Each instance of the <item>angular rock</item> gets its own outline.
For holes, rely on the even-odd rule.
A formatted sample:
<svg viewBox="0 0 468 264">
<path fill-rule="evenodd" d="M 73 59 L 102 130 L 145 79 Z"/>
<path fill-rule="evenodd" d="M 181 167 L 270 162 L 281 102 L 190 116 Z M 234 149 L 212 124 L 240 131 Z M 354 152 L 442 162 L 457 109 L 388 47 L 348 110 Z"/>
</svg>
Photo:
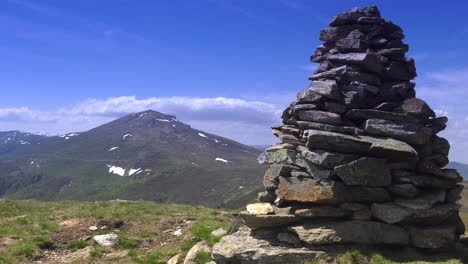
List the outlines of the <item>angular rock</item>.
<svg viewBox="0 0 468 264">
<path fill-rule="evenodd" d="M 322 221 L 318 220 L 313 222 L 309 222 L 301 225 L 295 225 L 288 228 L 291 232 L 296 233 L 301 241 L 310 245 L 322 245 L 348 243 L 371 244 L 407 245 L 409 242 L 409 238 L 408 234 L 403 228 L 378 222 L 366 221 Z"/>
<path fill-rule="evenodd" d="M 249 214 L 256 215 L 264 215 L 273 214 L 274 212 L 274 210 L 271 204 L 267 203 L 256 203 L 252 204 L 248 204 L 246 207 L 246 209 Z"/>
<path fill-rule="evenodd" d="M 418 174 L 417 173 L 403 170 L 393 170 L 392 173 L 392 178 L 394 182 L 401 183 L 410 183 L 417 187 L 424 188 L 442 188 L 446 189 L 448 188 L 452 188 L 456 186 L 457 182 L 462 180 L 447 180 L 428 175 Z"/>
<path fill-rule="evenodd" d="M 439 136 L 434 136 L 433 141 L 431 146 L 432 148 L 432 154 L 441 154 L 447 156 L 448 156 L 450 148 L 450 145 L 448 141 L 444 138 L 438 137 Z"/>
<path fill-rule="evenodd" d="M 302 121 L 308 121 L 321 123 L 333 125 L 339 125 L 343 124 L 343 122 L 340 116 L 340 115 L 332 113 L 314 110 L 309 110 L 307 111 L 300 111 L 298 114 L 298 118 Z"/>
<path fill-rule="evenodd" d="M 386 163 L 386 160 L 382 159 L 373 158 L 367 157 L 363 157 L 363 158 L 353 161 L 345 165 L 337 166 L 334 171 L 336 175 L 340 177 L 346 185 L 351 186 L 386 186 L 391 184 L 392 177 L 390 173 L 390 170 Z"/>
<path fill-rule="evenodd" d="M 300 169 L 298 166 L 286 164 L 280 164 L 276 163 L 271 165 L 269 169 L 272 174 L 273 175 L 278 177 L 279 176 L 287 177 L 291 176 L 291 171 Z"/>
<path fill-rule="evenodd" d="M 288 149 L 280 149 L 280 150 L 273 152 L 272 151 L 268 157 L 267 161 L 269 164 L 278 163 L 294 164 L 294 161 L 297 153 L 296 152 L 296 151 Z"/>
<path fill-rule="evenodd" d="M 246 226 L 253 229 L 257 228 L 266 227 L 270 227 L 281 226 L 293 223 L 301 220 L 302 218 L 298 216 L 290 214 L 288 215 L 253 215 L 246 212 L 241 212 L 239 215 L 243 220 Z"/>
<path fill-rule="evenodd" d="M 431 117 L 435 117 L 435 112 L 428 106 L 426 102 L 421 99 L 417 98 L 411 98 L 413 99 L 408 99 L 404 101 L 402 105 L 395 109 L 396 112 L 404 113 L 410 115 L 420 118 L 427 119 Z"/>
<path fill-rule="evenodd" d="M 361 32 L 358 30 L 353 30 L 344 38 L 338 40 L 335 44 L 338 49 L 342 52 L 362 52 L 366 51 L 367 47 L 369 46 L 367 41 L 366 40 L 367 37 Z"/>
<path fill-rule="evenodd" d="M 287 178 L 279 177 L 279 184 L 276 193 L 280 199 L 289 202 L 309 203 L 328 204 L 337 204 L 345 202 L 356 202 L 371 203 L 375 201 L 389 201 L 390 197 L 388 193 L 385 189 L 377 187 L 350 187 L 338 182 L 334 182 L 330 185 L 322 185 L 318 183 L 315 180 L 306 178 Z"/>
<path fill-rule="evenodd" d="M 417 159 L 417 153 L 415 149 L 406 143 L 396 140 L 388 138 L 381 138 L 366 136 L 353 136 L 339 133 L 331 132 L 310 129 L 305 131 L 303 136 L 306 140 L 306 146 L 312 149 L 314 148 L 318 148 L 326 150 L 348 153 L 353 153 L 373 155 L 381 157 L 386 157 L 397 160 L 410 160 Z"/>
<path fill-rule="evenodd" d="M 277 238 L 279 241 L 287 243 L 293 245 L 297 247 L 301 246 L 302 243 L 301 242 L 297 236 L 297 235 L 294 234 L 290 232 L 280 232 L 279 234 L 278 232 Z"/>
<path fill-rule="evenodd" d="M 340 104 L 332 102 L 325 102 L 324 105 L 324 109 L 328 112 L 334 113 L 337 114 L 342 114 L 346 112 L 346 110 L 347 110 L 345 105 Z"/>
<path fill-rule="evenodd" d="M 319 181 L 326 181 L 330 179 L 331 175 L 331 170 L 325 169 L 320 167 L 305 159 L 302 155 L 298 154 L 298 156 L 296 159 L 295 164 L 305 169 L 308 173 L 308 177 L 311 177 Z"/>
<path fill-rule="evenodd" d="M 357 65 L 362 67 L 370 72 L 374 72 L 379 73 L 383 70 L 383 66 L 378 56 L 370 53 L 346 53 L 340 54 L 329 55 L 328 58 L 330 61 L 335 62 L 351 65 Z"/>
<path fill-rule="evenodd" d="M 405 61 L 392 61 L 386 66 L 385 67 L 382 73 L 383 78 L 388 80 L 397 81 L 408 81 L 413 79 L 417 76 L 415 68 L 414 61 L 412 58 L 406 58 Z"/>
<path fill-rule="evenodd" d="M 457 184 L 454 188 L 447 190 L 446 195 L 446 202 L 451 203 L 455 203 L 462 198 L 461 195 L 462 192 L 464 188 L 464 185 L 460 184 Z"/>
<path fill-rule="evenodd" d="M 270 192 L 266 191 L 264 192 L 259 192 L 257 198 L 258 201 L 262 203 L 273 203 L 275 200 L 277 198 L 275 193 L 274 192 Z"/>
<path fill-rule="evenodd" d="M 369 206 L 367 205 L 356 203 L 344 203 L 340 205 L 340 208 L 352 212 L 351 219 L 356 220 L 368 220 L 371 218 L 371 214 Z"/>
<path fill-rule="evenodd" d="M 446 167 L 444 166 L 448 165 L 449 161 L 448 157 L 444 155 L 440 154 L 436 154 L 436 155 L 427 156 L 422 158 L 423 161 L 429 161 L 434 163 L 440 167 Z"/>
<path fill-rule="evenodd" d="M 264 175 L 263 179 L 263 183 L 266 190 L 272 192 L 270 191 L 274 191 L 277 188 L 278 184 L 278 176 L 274 175 L 271 170 L 272 169 L 267 169 Z"/>
<path fill-rule="evenodd" d="M 367 119 L 364 125 L 364 129 L 368 134 L 373 135 L 379 136 L 390 137 L 412 144 L 424 144 L 430 141 L 433 133 L 431 129 L 427 127 L 420 125 L 412 123 L 407 123 L 395 121 L 391 121 L 380 119 Z"/>
<path fill-rule="evenodd" d="M 310 84 L 309 89 L 316 93 L 317 93 L 327 98 L 334 100 L 340 100 L 342 97 L 335 80 L 326 80 L 324 81 L 314 81 Z"/>
<path fill-rule="evenodd" d="M 310 150 L 304 146 L 298 146 L 297 149 L 305 159 L 315 164 L 325 168 L 332 169 L 338 166 L 346 164 L 352 161 L 356 160 L 361 156 L 351 154 L 347 154 L 316 149 L 317 150 Z"/>
<path fill-rule="evenodd" d="M 308 88 L 306 88 L 297 94 L 297 102 L 300 103 L 310 103 L 312 104 L 320 102 L 323 98 L 323 96 L 315 92 Z"/>
<path fill-rule="evenodd" d="M 431 161 L 427 160 L 423 160 L 418 163 L 417 167 L 417 171 L 424 174 L 431 174 L 438 177 L 443 178 L 450 180 L 459 180 L 461 177 L 457 170 L 453 169 L 441 169 L 438 165 Z"/>
<path fill-rule="evenodd" d="M 445 202 L 445 198 L 446 194 L 445 190 L 431 190 L 430 192 L 426 192 L 422 194 L 415 198 L 409 198 L 405 199 L 401 198 L 395 199 L 395 203 L 404 207 L 413 209 L 418 210 L 425 210 L 429 209 L 434 205 L 438 203 L 442 203 Z"/>
<path fill-rule="evenodd" d="M 358 121 L 362 121 L 370 119 L 381 119 L 391 121 L 411 123 L 419 123 L 420 121 L 416 118 L 407 115 L 390 112 L 370 109 L 352 109 L 347 112 L 345 116 L 349 119 Z"/>
<path fill-rule="evenodd" d="M 266 149 L 266 152 L 274 152 L 278 150 L 287 149 L 289 149 L 293 150 L 297 147 L 295 145 L 286 143 L 281 144 L 273 145 Z"/>
<path fill-rule="evenodd" d="M 352 10 L 342 12 L 335 16 L 330 24 L 330 26 L 341 26 L 356 23 L 361 18 L 380 18 L 380 13 L 377 7 L 375 6 L 367 6 L 369 7 L 356 8 L 350 9 Z"/>
<path fill-rule="evenodd" d="M 437 249 L 446 247 L 453 246 L 456 237 L 455 234 L 455 227 L 451 226 L 446 226 L 428 227 L 424 228 L 411 226 L 407 229 L 410 235 L 410 244 L 415 247 L 419 248 L 430 249 Z"/>
<path fill-rule="evenodd" d="M 340 126 L 336 126 L 319 123 L 313 122 L 301 121 L 297 121 L 297 123 L 301 129 L 313 129 L 327 131 L 354 135 L 360 133 L 360 129 L 356 127 Z"/>
<path fill-rule="evenodd" d="M 339 207 L 331 206 L 314 206 L 316 207 L 312 207 L 303 209 L 299 209 L 294 212 L 294 214 L 305 218 L 330 217 L 335 218 L 344 217 L 351 214 L 351 212 L 343 209 Z"/>
<path fill-rule="evenodd" d="M 423 225 L 436 225 L 444 221 L 460 208 L 460 206 L 456 204 L 444 204 L 433 206 L 432 208 L 423 210 L 417 210 L 405 207 L 394 203 L 390 203 L 382 204 L 374 203 L 371 207 L 372 216 L 378 219 L 390 224 L 400 223 L 405 224 L 415 224 L 417 223 Z"/>
<path fill-rule="evenodd" d="M 319 73 L 308 78 L 311 80 L 323 80 L 330 79 L 338 81 L 358 82 L 376 86 L 380 86 L 382 84 L 381 80 L 379 76 L 375 74 L 362 72 L 352 66 L 346 65 L 331 69 L 325 72 Z"/>
<path fill-rule="evenodd" d="M 217 264 L 232 264 L 236 263 L 249 264 L 269 263 L 270 264 L 302 264 L 304 261 L 312 259 L 322 259 L 327 255 L 325 252 L 306 248 L 292 248 L 287 244 L 283 244 L 276 242 L 276 235 L 273 231 L 265 234 L 258 234 L 255 230 L 251 232 L 245 228 L 241 228 L 239 231 L 231 235 L 223 237 L 220 242 L 213 247 L 212 257 Z"/>
<path fill-rule="evenodd" d="M 195 264 L 197 263 L 196 260 L 198 254 L 201 253 L 211 253 L 211 247 L 204 241 L 200 241 L 191 248 L 188 252 L 184 260 L 183 264 Z"/>
<path fill-rule="evenodd" d="M 103 235 L 97 235 L 93 237 L 93 241 L 94 240 L 100 245 L 105 247 L 109 247 L 113 245 L 116 241 L 117 243 L 118 235 L 116 234 L 105 234 Z"/>
<path fill-rule="evenodd" d="M 390 193 L 399 197 L 408 198 L 413 198 L 420 194 L 420 190 L 413 185 L 409 183 L 405 184 L 394 184 L 387 187 L 387 190 L 391 192 Z"/>
</svg>

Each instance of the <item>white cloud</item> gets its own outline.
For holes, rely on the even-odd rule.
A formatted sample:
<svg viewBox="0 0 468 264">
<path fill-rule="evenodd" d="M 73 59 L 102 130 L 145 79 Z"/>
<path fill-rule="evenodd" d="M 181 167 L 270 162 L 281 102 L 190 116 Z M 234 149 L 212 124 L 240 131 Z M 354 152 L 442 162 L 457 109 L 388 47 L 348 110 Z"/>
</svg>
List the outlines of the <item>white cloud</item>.
<svg viewBox="0 0 468 264">
<path fill-rule="evenodd" d="M 139 112 L 151 109 L 168 114 L 176 115 L 178 119 L 196 128 L 237 140 L 249 144 L 268 144 L 274 141 L 269 127 L 280 122 L 280 117 L 283 106 L 263 102 L 221 97 L 215 98 L 199 98 L 177 97 L 138 99 L 134 96 L 111 97 L 105 100 L 89 99 L 74 106 L 63 108 L 56 111 L 47 111 L 35 110 L 25 107 L 0 109 L 0 130 L 17 129 L 27 131 L 42 131 L 46 133 L 59 134 L 74 131 L 84 131 L 129 113 Z"/>
</svg>

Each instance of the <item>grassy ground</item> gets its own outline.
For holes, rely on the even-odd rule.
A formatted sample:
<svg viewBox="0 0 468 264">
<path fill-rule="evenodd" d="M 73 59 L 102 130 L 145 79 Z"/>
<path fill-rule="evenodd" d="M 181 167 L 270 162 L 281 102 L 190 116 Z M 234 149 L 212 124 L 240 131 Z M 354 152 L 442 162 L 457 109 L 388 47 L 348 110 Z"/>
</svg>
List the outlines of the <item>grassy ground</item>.
<svg viewBox="0 0 468 264">
<path fill-rule="evenodd" d="M 215 243 L 220 239 L 211 235 L 211 231 L 221 227 L 228 228 L 231 220 L 230 212 L 199 207 L 170 204 L 160 204 L 149 202 L 49 202 L 0 200 L 0 263 L 55 263 L 60 261 L 63 257 L 87 247 L 92 247 L 88 259 L 83 263 L 132 263 L 153 264 L 164 263 L 171 257 L 177 254 L 181 254 L 181 259 L 192 246 L 199 241 L 204 240 L 211 244 Z M 95 234 L 115 233 L 119 235 L 117 243 L 109 249 L 100 246 L 91 239 Z M 200 263 L 207 256 L 200 255 Z M 183 235 L 173 233 L 179 229 Z"/>
</svg>

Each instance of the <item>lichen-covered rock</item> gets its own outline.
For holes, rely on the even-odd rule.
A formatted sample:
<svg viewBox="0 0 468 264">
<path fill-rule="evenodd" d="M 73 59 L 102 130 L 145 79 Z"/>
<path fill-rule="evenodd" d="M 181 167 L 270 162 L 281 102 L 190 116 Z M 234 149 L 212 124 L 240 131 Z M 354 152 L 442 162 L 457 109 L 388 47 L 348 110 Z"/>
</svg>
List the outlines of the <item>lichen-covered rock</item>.
<svg viewBox="0 0 468 264">
<path fill-rule="evenodd" d="M 291 264 L 302 264 L 305 260 L 318 259 L 323 259 L 328 255 L 322 251 L 303 248 L 299 248 L 291 247 L 289 244 L 277 242 L 276 233 L 271 231 L 251 231 L 248 229 L 243 228 L 234 234 L 223 237 L 220 242 L 213 247 L 212 256 L 214 260 L 217 264 L 282 264 L 286 263 Z"/>
</svg>

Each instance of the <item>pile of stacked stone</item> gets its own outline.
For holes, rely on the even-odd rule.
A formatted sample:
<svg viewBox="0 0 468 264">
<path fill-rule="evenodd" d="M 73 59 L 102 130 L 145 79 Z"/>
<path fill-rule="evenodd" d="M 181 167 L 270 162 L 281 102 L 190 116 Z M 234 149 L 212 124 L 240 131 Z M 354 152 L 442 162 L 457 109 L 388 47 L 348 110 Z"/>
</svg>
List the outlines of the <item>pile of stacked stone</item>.
<svg viewBox="0 0 468 264">
<path fill-rule="evenodd" d="M 259 203 L 250 204 L 241 215 L 246 225 L 252 229 L 267 228 L 274 231 L 278 240 L 297 247 L 350 243 L 400 245 L 426 249 L 445 248 L 453 245 L 464 232 L 464 226 L 458 215 L 460 206 L 456 203 L 463 188 L 460 175 L 453 169 L 443 169 L 448 163 L 449 141 L 436 135 L 446 128 L 447 117 L 437 117 L 432 109 L 422 100 L 415 97 L 415 84 L 410 81 L 416 77 L 415 60 L 405 57 L 409 45 L 402 43 L 404 36 L 400 27 L 382 18 L 376 6 L 370 6 L 346 11 L 337 15 L 328 27 L 320 31 L 320 40 L 325 41 L 318 48 L 310 60 L 321 64 L 310 78 L 311 86 L 300 92 L 283 114 L 283 125 L 273 126 L 273 134 L 283 142 L 270 147 L 259 157 L 259 161 L 270 165 L 264 177 L 265 192 L 259 193 Z"/>
</svg>

